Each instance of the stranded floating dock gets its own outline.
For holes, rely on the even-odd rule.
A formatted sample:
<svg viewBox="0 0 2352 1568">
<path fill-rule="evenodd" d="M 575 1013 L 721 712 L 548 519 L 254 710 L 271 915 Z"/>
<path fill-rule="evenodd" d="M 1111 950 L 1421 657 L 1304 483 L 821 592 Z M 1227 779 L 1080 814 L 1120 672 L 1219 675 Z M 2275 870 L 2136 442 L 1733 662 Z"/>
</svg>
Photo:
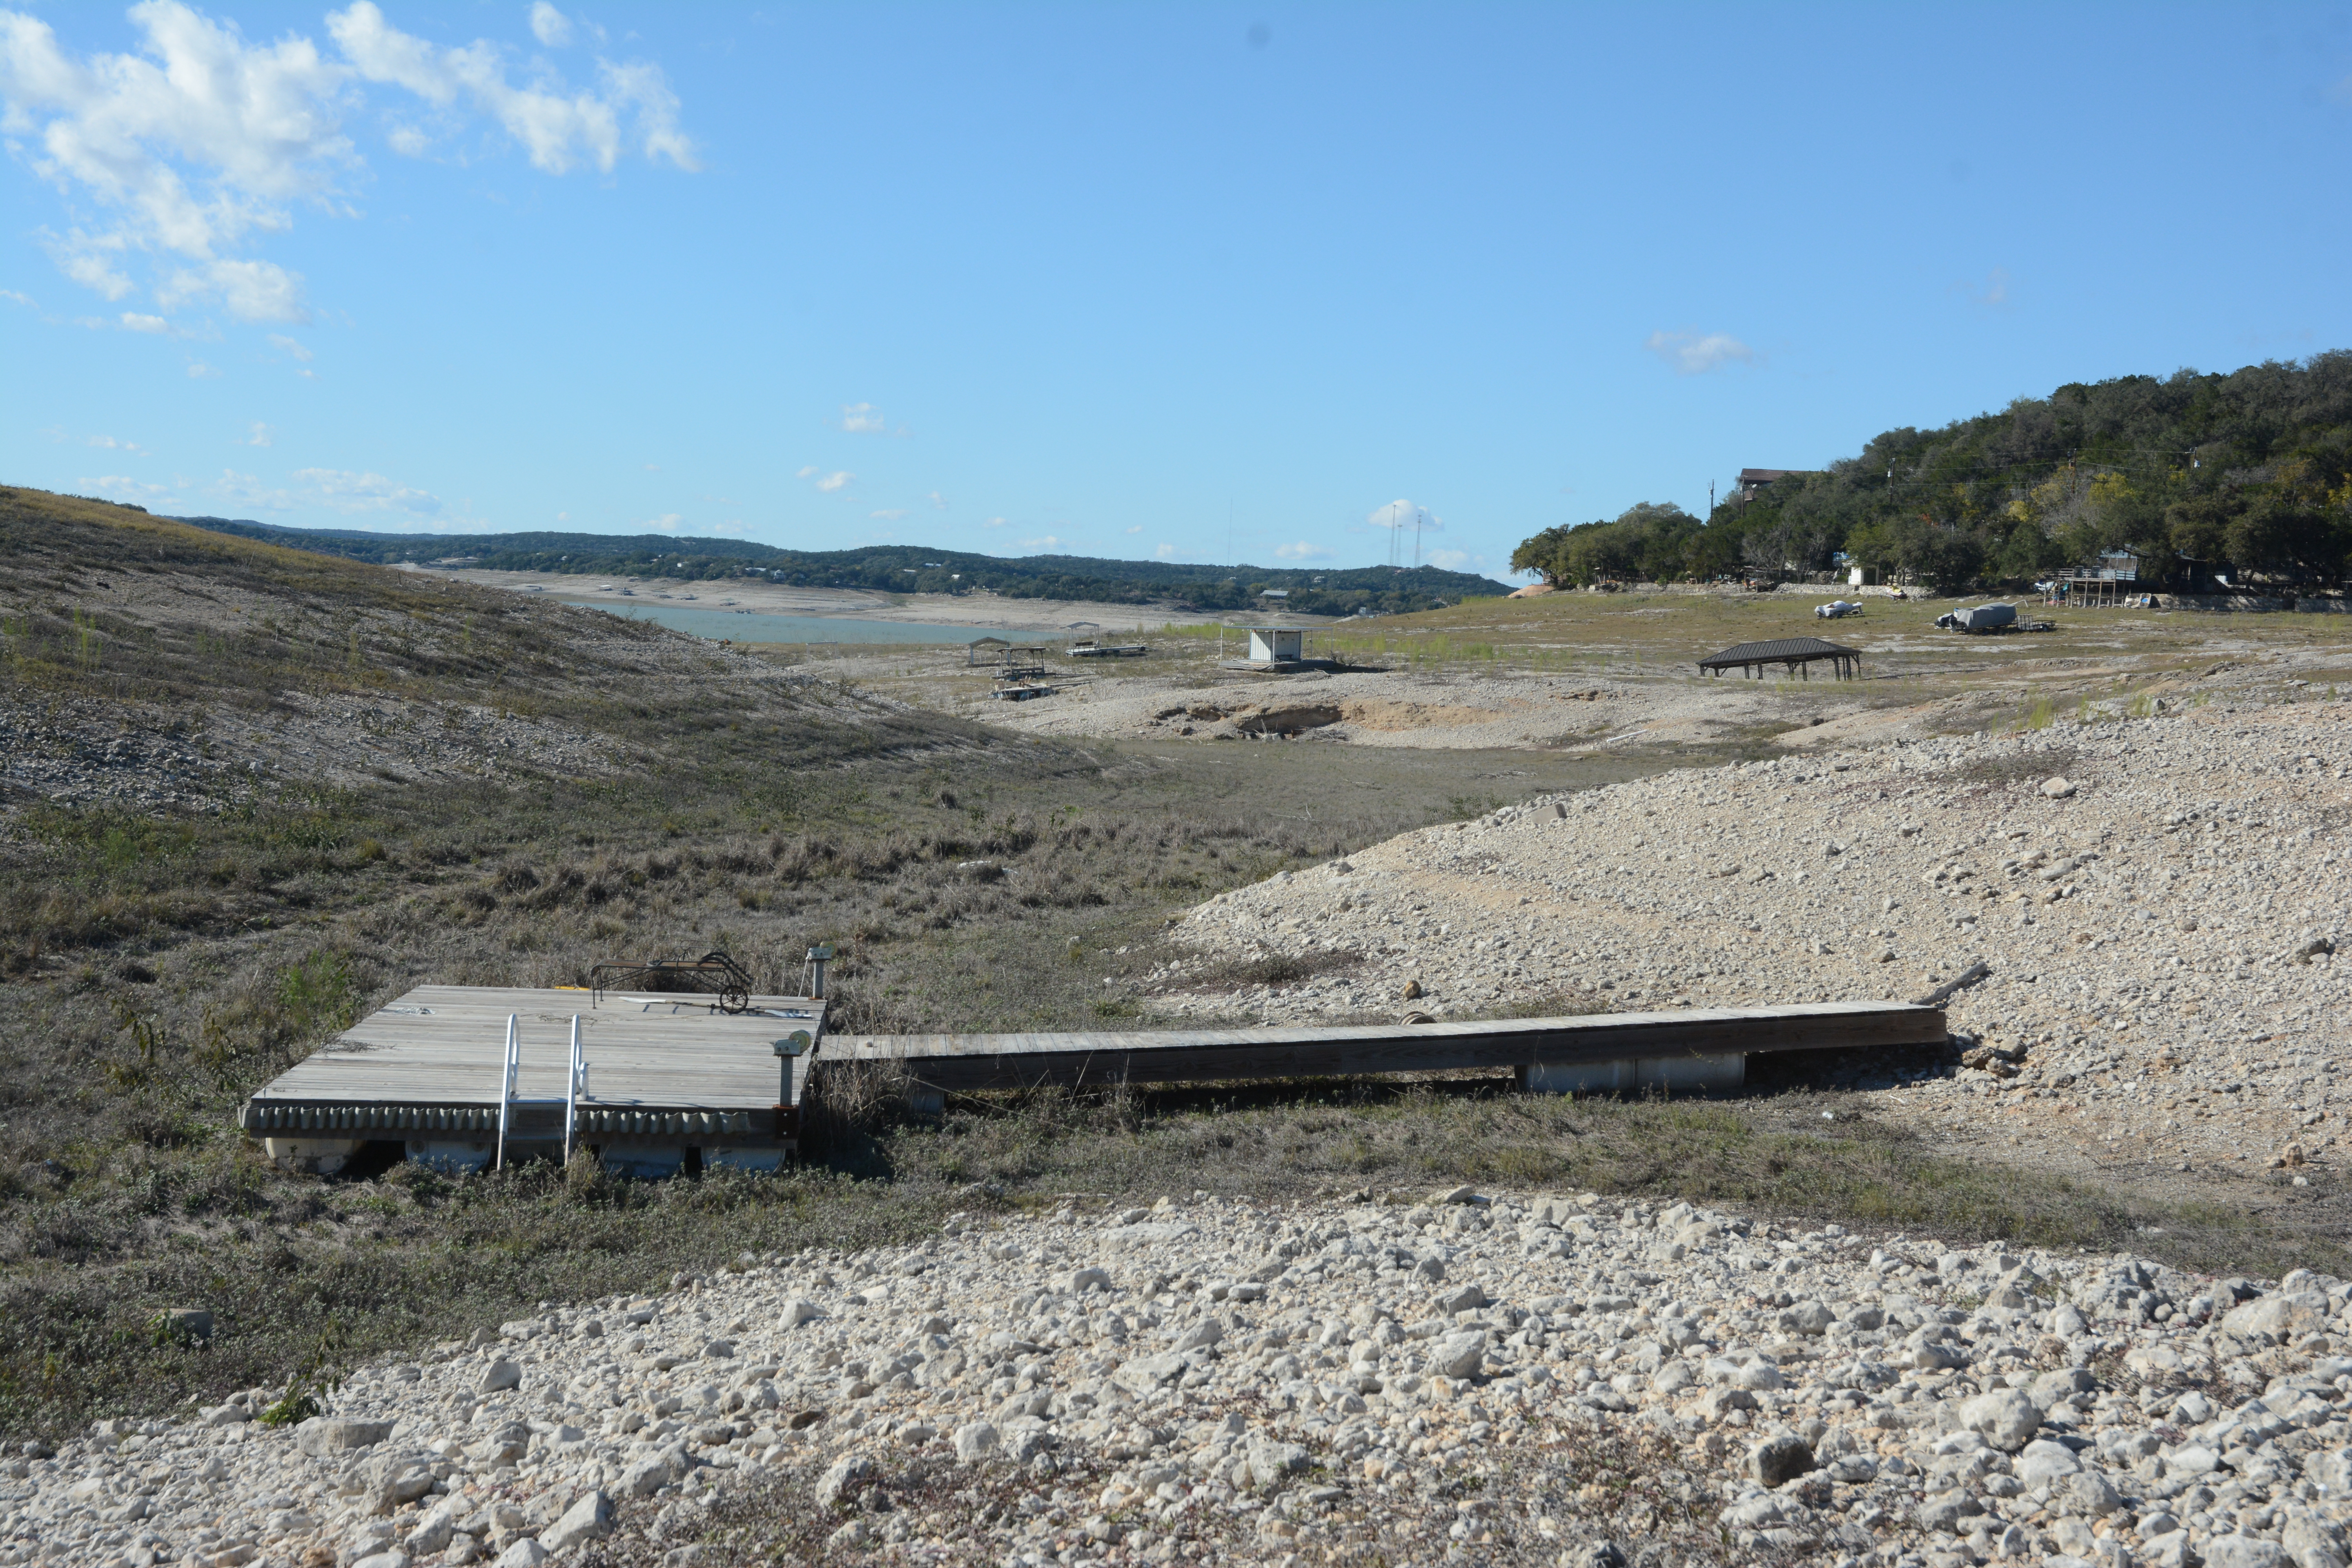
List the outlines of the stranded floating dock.
<svg viewBox="0 0 2352 1568">
<path fill-rule="evenodd" d="M 1509 1069 L 1529 1091 L 1723 1090 L 1741 1087 L 1749 1054 L 1940 1046 L 1948 1038 L 1940 1005 L 1860 1002 L 1466 1022 L 1110 1033 L 824 1037 L 821 998 L 751 995 L 739 1014 L 708 995 L 428 986 L 404 994 L 267 1086 L 241 1110 L 239 1125 L 281 1161 L 330 1173 L 369 1144 L 398 1144 L 406 1157 L 460 1170 L 585 1148 L 619 1173 L 658 1176 L 698 1165 L 772 1171 L 797 1150 L 803 1098 L 829 1076 L 871 1064 L 904 1071 L 915 1109 L 941 1109 L 947 1095 L 1053 1085 L 1085 1087 Z"/>
<path fill-rule="evenodd" d="M 748 995 L 742 1012 L 721 1011 L 722 997 L 706 994 L 423 986 L 397 998 L 266 1086 L 242 1108 L 238 1123 L 278 1160 L 331 1173 L 371 1142 L 401 1142 L 406 1157 L 455 1169 L 478 1169 L 513 1158 L 562 1153 L 567 1143 L 596 1150 L 609 1169 L 650 1176 L 679 1171 L 693 1150 L 703 1165 L 772 1170 L 797 1149 L 800 1106 L 822 1030 L 824 1002 L 804 996 Z M 581 1072 L 572 1073 L 572 1026 L 578 1018 Z M 516 1073 L 506 1071 L 509 1022 L 512 1020 Z"/>
</svg>

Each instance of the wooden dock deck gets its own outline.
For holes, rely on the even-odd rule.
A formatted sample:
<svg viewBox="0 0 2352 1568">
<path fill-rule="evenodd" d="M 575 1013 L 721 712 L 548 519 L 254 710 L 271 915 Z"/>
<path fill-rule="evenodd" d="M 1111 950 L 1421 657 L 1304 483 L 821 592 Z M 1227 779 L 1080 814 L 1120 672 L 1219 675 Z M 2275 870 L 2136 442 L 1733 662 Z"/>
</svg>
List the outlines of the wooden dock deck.
<svg viewBox="0 0 2352 1568">
<path fill-rule="evenodd" d="M 853 1062 L 898 1062 L 920 1085 L 944 1093 L 1043 1086 L 1147 1084 L 1512 1068 L 1529 1089 L 1730 1087 L 1738 1081 L 1746 1055 L 1764 1052 L 1940 1045 L 1948 1037 L 1943 1009 L 1919 1005 L 1860 1001 L 1751 1009 L 1693 1009 L 1549 1018 L 1399 1025 L 1103 1033 L 832 1037 L 816 1068 L 822 1074 Z"/>
<path fill-rule="evenodd" d="M 571 1020 L 580 1020 L 588 1085 L 578 1108 L 578 1139 L 616 1155 L 628 1149 L 673 1150 L 790 1152 L 797 1141 L 799 1109 L 822 1030 L 823 1003 L 807 997 L 756 995 L 744 1014 L 719 1013 L 703 995 L 607 992 L 598 1003 L 586 991 L 424 985 L 381 1008 L 263 1088 L 241 1110 L 238 1124 L 252 1135 L 295 1144 L 404 1140 L 415 1154 L 466 1164 L 497 1134 L 508 1018 L 518 1019 L 520 1070 L 509 1121 L 509 1143 L 541 1145 L 563 1139 Z M 778 1057 L 774 1043 L 806 1030 L 812 1048 L 798 1057 Z"/>
</svg>

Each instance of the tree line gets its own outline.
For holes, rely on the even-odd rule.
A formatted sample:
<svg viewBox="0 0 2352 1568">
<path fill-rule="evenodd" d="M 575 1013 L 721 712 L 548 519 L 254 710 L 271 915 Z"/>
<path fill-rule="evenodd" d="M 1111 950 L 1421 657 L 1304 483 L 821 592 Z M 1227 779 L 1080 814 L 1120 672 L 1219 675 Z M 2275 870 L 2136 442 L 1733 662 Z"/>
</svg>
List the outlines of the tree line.
<svg viewBox="0 0 2352 1568">
<path fill-rule="evenodd" d="M 290 529 L 245 521 L 194 516 L 179 521 L 319 552 L 376 563 L 461 563 L 469 568 L 695 582 L 756 577 L 788 585 L 961 595 L 982 590 L 1003 596 L 1138 605 L 1166 601 L 1196 612 L 1279 608 L 1311 615 L 1402 614 L 1508 592 L 1508 585 L 1486 577 L 1432 567 L 1321 569 L 1125 561 L 1058 555 L 1004 558 L 897 544 L 833 552 L 803 552 L 732 540 L 541 531 L 480 535 L 396 535 L 353 531 Z M 1282 601 L 1264 598 L 1268 589 L 1286 595 Z"/>
<path fill-rule="evenodd" d="M 1675 505 L 1642 502 L 1616 518 L 1545 529 L 1518 546 L 1510 565 L 1565 586 L 1608 581 L 1706 581 L 1753 574 L 1812 573 L 1851 563 L 1949 591 L 2021 584 L 2117 550 L 2137 552 L 2141 584 L 2190 590 L 2215 584 L 2341 584 L 2352 568 L 2352 351 L 2329 351 L 2302 362 L 2266 362 L 2224 374 L 2191 371 L 2074 384 L 1928 432 L 1908 427 L 1882 432 L 1856 455 L 1725 500 L 1704 521 Z"/>
</svg>

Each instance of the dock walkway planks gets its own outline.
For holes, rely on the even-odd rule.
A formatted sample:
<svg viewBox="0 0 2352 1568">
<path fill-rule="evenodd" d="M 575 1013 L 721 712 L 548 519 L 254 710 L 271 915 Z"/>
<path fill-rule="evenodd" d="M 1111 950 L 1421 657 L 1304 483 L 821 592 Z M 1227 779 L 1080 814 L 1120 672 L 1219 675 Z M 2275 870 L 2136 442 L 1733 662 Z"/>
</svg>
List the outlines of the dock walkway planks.
<svg viewBox="0 0 2352 1568">
<path fill-rule="evenodd" d="M 581 1020 L 589 1088 L 583 1107 L 609 1116 L 702 1113 L 752 1117 L 744 1135 L 774 1138 L 778 1107 L 798 1108 L 814 1053 L 779 1059 L 772 1042 L 799 1029 L 821 1039 L 823 1003 L 803 997 L 756 995 L 744 1015 L 716 1013 L 706 997 L 667 994 L 606 993 L 598 1005 L 585 991 L 424 985 L 378 1010 L 257 1091 L 239 1119 L 250 1131 L 313 1131 L 304 1116 L 330 1107 L 341 1113 L 337 1127 L 394 1131 L 418 1128 L 413 1113 L 478 1112 L 499 1106 L 506 1020 L 518 1016 L 521 1063 L 517 1100 L 540 1103 L 531 1121 L 545 1121 L 544 1105 L 564 1100 L 571 1018 Z"/>
<path fill-rule="evenodd" d="M 1691 1009 L 1566 1017 L 1400 1025 L 1064 1034 L 835 1036 L 826 1040 L 817 1070 L 824 1073 L 851 1061 L 898 1061 L 919 1083 L 945 1092 L 1014 1089 L 1046 1084 L 1152 1083 L 1423 1072 L 1470 1068 L 1559 1068 L 1621 1061 L 1721 1058 L 1759 1052 L 1940 1045 L 1948 1038 L 1941 1007 L 1894 1003 L 1848 1002 L 1751 1009 Z"/>
</svg>

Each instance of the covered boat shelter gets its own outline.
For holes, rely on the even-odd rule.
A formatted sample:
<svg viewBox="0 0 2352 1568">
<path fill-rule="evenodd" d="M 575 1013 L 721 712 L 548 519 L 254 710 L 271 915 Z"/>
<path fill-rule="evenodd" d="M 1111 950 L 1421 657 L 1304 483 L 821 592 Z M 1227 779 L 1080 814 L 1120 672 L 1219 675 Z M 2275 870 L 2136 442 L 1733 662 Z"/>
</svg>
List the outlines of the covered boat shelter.
<svg viewBox="0 0 2352 1568">
<path fill-rule="evenodd" d="M 1861 651 L 1814 637 L 1799 637 L 1740 644 L 1696 662 L 1702 671 L 1718 676 L 1729 668 L 1740 668 L 1748 677 L 1760 679 L 1767 667 L 1779 664 L 1786 671 L 1809 680 L 1811 663 L 1828 660 L 1839 679 L 1852 679 L 1858 675 Z"/>
</svg>

